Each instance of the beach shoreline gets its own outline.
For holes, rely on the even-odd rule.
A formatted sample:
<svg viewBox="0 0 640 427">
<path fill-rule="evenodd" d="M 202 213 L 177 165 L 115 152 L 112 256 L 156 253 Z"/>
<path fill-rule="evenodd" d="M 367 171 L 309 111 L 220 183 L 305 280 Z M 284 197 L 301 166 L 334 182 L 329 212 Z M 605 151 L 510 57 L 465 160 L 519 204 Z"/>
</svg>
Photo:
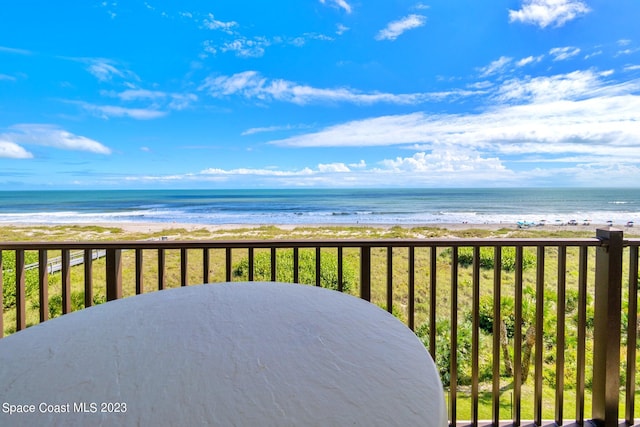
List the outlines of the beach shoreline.
<svg viewBox="0 0 640 427">
<path fill-rule="evenodd" d="M 157 233 L 165 231 L 185 230 L 188 232 L 200 230 L 205 230 L 213 233 L 220 232 L 230 232 L 242 230 L 253 230 L 267 227 L 280 229 L 284 232 L 300 229 L 352 229 L 356 228 L 388 230 L 397 227 L 407 230 L 425 228 L 439 229 L 451 231 L 476 230 L 496 231 L 503 230 L 529 230 L 546 232 L 561 231 L 588 232 L 594 232 L 599 228 L 609 228 L 610 224 L 584 224 L 570 225 L 566 223 L 558 224 L 542 224 L 522 226 L 515 223 L 472 223 L 468 222 L 456 223 L 391 224 L 369 223 L 334 223 L 282 224 L 257 223 L 243 224 L 239 223 L 219 224 L 186 223 L 181 222 L 127 222 L 68 223 L 64 222 L 53 223 L 21 222 L 0 222 L 0 228 L 25 229 L 33 228 L 82 227 L 95 227 L 120 229 L 125 233 Z M 613 228 L 625 230 L 634 229 L 624 224 L 613 224 Z"/>
</svg>

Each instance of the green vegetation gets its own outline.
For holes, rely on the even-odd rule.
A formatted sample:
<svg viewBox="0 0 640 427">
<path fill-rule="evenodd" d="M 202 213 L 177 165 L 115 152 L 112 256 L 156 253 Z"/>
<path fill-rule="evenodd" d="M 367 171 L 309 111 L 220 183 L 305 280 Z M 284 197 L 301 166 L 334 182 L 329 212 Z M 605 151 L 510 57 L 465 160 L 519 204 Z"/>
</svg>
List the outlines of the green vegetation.
<svg viewBox="0 0 640 427">
<path fill-rule="evenodd" d="M 504 247 L 501 252 L 501 267 L 504 271 L 511 272 L 515 270 L 516 264 L 516 249 L 513 247 Z M 493 248 L 485 247 L 481 247 L 479 253 L 479 266 L 483 269 L 493 269 L 495 264 L 495 252 Z M 474 253 L 474 249 L 470 247 L 464 247 L 459 249 L 458 254 L 458 263 L 463 267 L 470 267 L 473 263 Z M 531 250 L 523 251 L 523 259 L 522 261 L 523 271 L 536 265 L 536 256 Z M 452 253 L 452 249 L 447 247 L 441 254 L 442 257 L 450 257 Z"/>
<path fill-rule="evenodd" d="M 3 285 L 3 306 L 5 311 L 15 307 L 16 303 L 16 277 L 15 273 L 16 257 L 14 251 L 2 251 Z M 38 279 L 38 269 L 25 271 L 25 296 L 26 300 L 37 298 L 39 286 Z M 35 251 L 25 251 L 25 265 L 38 262 L 38 253 Z"/>
<path fill-rule="evenodd" d="M 335 251 L 322 251 L 320 258 L 320 286 L 334 290 L 339 290 L 339 284 L 337 271 L 338 267 L 338 258 Z M 298 283 L 312 285 L 316 283 L 316 267 L 315 250 L 305 249 L 299 251 L 298 258 Z M 293 249 L 278 251 L 276 257 L 276 282 L 294 283 L 294 264 Z M 254 261 L 254 281 L 269 281 L 271 277 L 271 253 L 263 251 L 256 254 Z M 357 279 L 356 268 L 351 263 L 343 266 L 342 291 L 347 292 L 356 287 Z M 236 263 L 233 269 L 233 277 L 240 280 L 248 280 L 249 260 L 246 256 L 240 262 Z"/>
</svg>

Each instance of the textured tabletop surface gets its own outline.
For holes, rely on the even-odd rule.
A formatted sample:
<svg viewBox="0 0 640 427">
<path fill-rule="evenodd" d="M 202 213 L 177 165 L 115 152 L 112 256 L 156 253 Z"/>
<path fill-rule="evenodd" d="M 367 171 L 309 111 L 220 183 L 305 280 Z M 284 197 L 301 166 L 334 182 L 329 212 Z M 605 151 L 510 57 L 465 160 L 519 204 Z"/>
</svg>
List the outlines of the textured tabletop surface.
<svg viewBox="0 0 640 427">
<path fill-rule="evenodd" d="M 426 349 L 407 327 L 383 310 L 359 298 L 312 286 L 272 283 L 233 283 L 193 286 L 162 291 L 127 298 L 62 316 L 0 340 L 0 425 L 118 425 L 308 426 L 371 425 L 446 426 L 447 420 L 442 387 L 435 367 Z"/>
</svg>

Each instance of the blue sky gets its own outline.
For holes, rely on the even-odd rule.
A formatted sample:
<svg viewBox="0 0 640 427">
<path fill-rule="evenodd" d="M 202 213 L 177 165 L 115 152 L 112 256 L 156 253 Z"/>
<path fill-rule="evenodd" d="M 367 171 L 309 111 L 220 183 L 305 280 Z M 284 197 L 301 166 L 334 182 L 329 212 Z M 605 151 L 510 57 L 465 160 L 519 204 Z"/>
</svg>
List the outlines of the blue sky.
<svg viewBox="0 0 640 427">
<path fill-rule="evenodd" d="M 0 183 L 3 189 L 393 187 L 609 186 L 639 186 L 640 173 L 640 0 L 439 0 L 418 2 L 401 0 L 195 1 L 124 0 L 67 2 L 1 0 L 0 5 Z"/>
</svg>

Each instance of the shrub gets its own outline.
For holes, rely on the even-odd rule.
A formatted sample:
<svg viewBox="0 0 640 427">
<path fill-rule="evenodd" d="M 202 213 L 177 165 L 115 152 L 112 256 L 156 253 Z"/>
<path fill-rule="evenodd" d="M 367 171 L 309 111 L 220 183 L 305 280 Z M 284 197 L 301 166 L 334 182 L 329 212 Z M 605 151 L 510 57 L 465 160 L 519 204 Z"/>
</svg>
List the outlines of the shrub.
<svg viewBox="0 0 640 427">
<path fill-rule="evenodd" d="M 514 271 L 516 266 L 516 250 L 512 247 L 504 247 L 501 252 L 501 265 L 503 270 L 509 272 Z M 495 264 L 495 252 L 493 248 L 489 247 L 482 247 L 480 250 L 479 264 L 481 269 L 493 269 Z M 458 264 L 463 267 L 468 267 L 473 265 L 474 249 L 470 247 L 463 247 L 458 250 Z M 522 265 L 523 271 L 536 265 L 536 258 L 534 254 L 524 249 Z M 452 252 L 450 247 L 441 253 L 443 257 L 450 257 Z"/>
<path fill-rule="evenodd" d="M 321 255 L 320 276 L 320 283 L 322 287 L 338 291 L 338 267 L 337 254 L 329 251 L 323 251 Z M 299 250 L 298 261 L 299 283 L 312 285 L 316 283 L 316 269 L 315 250 Z M 276 251 L 276 281 L 293 283 L 293 249 Z M 261 281 L 269 281 L 271 277 L 271 256 L 269 252 L 257 252 L 254 257 L 254 280 Z M 349 263 L 343 261 L 343 276 L 342 284 L 344 292 L 348 292 L 357 282 L 356 269 Z M 246 257 L 233 266 L 233 276 L 237 278 L 248 279 L 249 261 Z"/>
<path fill-rule="evenodd" d="M 15 264 L 15 251 L 2 251 L 3 287 L 3 308 L 6 310 L 15 307 L 16 303 L 16 287 Z M 28 299 L 35 291 L 36 295 L 39 288 L 39 278 L 37 269 L 34 269 L 25 271 L 25 297 Z M 38 253 L 31 251 L 25 251 L 25 265 L 38 262 Z"/>
<path fill-rule="evenodd" d="M 50 318 L 54 318 L 62 315 L 62 295 L 55 295 L 49 298 L 49 314 Z M 71 311 L 76 311 L 85 308 L 84 299 L 84 291 L 73 291 L 71 294 Z M 94 295 L 92 300 L 94 305 L 103 304 L 106 300 L 105 295 L 98 294 Z"/>
<path fill-rule="evenodd" d="M 471 383 L 471 362 L 472 356 L 471 342 L 472 326 L 470 321 L 463 320 L 458 324 L 457 333 L 457 376 L 459 385 L 467 385 Z M 440 320 L 436 322 L 436 356 L 434 361 L 438 370 L 441 380 L 444 386 L 449 386 L 451 378 L 450 372 L 451 356 L 451 326 L 448 320 Z M 429 344 L 429 325 L 426 323 L 419 326 L 415 332 L 418 337 L 427 348 Z"/>
</svg>

